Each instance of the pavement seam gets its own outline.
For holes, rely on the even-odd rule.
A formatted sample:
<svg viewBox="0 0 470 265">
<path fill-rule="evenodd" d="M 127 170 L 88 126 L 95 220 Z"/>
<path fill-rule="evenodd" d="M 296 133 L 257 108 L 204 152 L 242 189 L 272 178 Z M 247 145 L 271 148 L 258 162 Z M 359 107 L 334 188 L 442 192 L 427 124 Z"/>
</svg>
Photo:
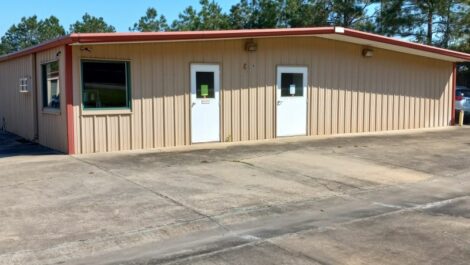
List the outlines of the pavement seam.
<svg viewBox="0 0 470 265">
<path fill-rule="evenodd" d="M 189 257 L 185 257 L 181 259 L 176 258 L 175 260 L 163 264 L 168 265 L 177 263 L 182 261 L 194 259 L 194 258 L 209 257 L 214 255 L 220 253 L 226 252 L 234 249 L 241 248 L 248 245 L 255 245 L 260 244 L 266 242 L 277 246 L 279 246 L 272 241 L 282 237 L 290 237 L 302 233 L 314 231 L 322 231 L 334 229 L 338 227 L 379 218 L 392 215 L 399 214 L 406 212 L 410 212 L 429 209 L 432 208 L 437 207 L 467 198 L 469 198 L 470 194 L 461 196 L 439 201 L 404 208 L 393 211 L 388 212 L 367 217 L 359 218 L 349 221 L 337 223 L 329 226 L 323 226 L 311 228 L 303 229 L 294 232 L 288 233 L 283 234 L 268 238 L 260 238 L 252 242 L 247 243 L 228 248 L 226 248 L 211 252 L 193 256 Z M 290 253 L 290 251 L 286 250 Z"/>
<path fill-rule="evenodd" d="M 234 246 L 228 247 L 210 252 L 182 258 L 177 258 L 171 261 L 168 261 L 160 264 L 165 265 L 167 265 L 176 264 L 183 261 L 191 260 L 199 258 L 210 257 L 218 254 L 227 252 L 233 250 L 240 249 L 247 246 L 254 246 L 260 244 L 264 242 L 264 240 L 257 240 L 259 241 L 255 241 L 244 243 L 239 244 Z"/>
<path fill-rule="evenodd" d="M 330 264 L 324 261 L 319 260 L 305 254 L 299 251 L 295 251 L 285 248 L 274 243 L 268 240 L 264 241 L 269 244 L 271 246 L 273 246 L 281 250 L 291 254 L 298 257 L 304 258 L 308 260 L 317 264 L 324 265 L 330 265 Z"/>
<path fill-rule="evenodd" d="M 271 239 L 260 239 L 255 241 L 244 243 L 210 252 L 182 258 L 177 258 L 171 261 L 165 262 L 159 264 L 166 265 L 178 264 L 185 261 L 189 261 L 202 258 L 215 256 L 215 255 L 228 252 L 230 251 L 239 249 L 250 246 L 257 246 L 266 243 L 270 245 L 274 246 L 295 256 L 299 257 L 303 257 L 311 261 L 318 263 L 322 265 L 328 265 L 328 264 L 316 260 L 302 253 L 294 253 L 275 244 L 269 241 Z M 154 264 L 152 263 L 146 263 L 149 264 Z M 116 263 L 119 264 L 121 263 Z"/>
<path fill-rule="evenodd" d="M 265 238 L 254 237 L 253 241 L 245 243 L 241 243 L 235 246 L 228 247 L 201 254 L 179 258 L 176 256 L 174 260 L 161 263 L 166 265 L 177 264 L 181 262 L 199 258 L 210 257 L 222 253 L 252 245 L 259 245 L 263 243 L 271 244 L 279 247 L 293 254 L 292 252 L 277 245 L 273 240 L 283 237 L 291 237 L 301 233 L 306 233 L 314 231 L 323 231 L 335 229 L 335 228 L 359 222 L 366 221 L 392 215 L 428 209 L 448 204 L 460 200 L 468 198 L 470 195 L 465 195 L 456 197 L 439 201 L 432 202 L 404 208 L 384 213 L 366 217 L 353 219 L 349 221 L 336 223 L 332 225 L 322 226 L 304 229 L 299 229 L 298 231 L 286 233 L 283 234 Z M 235 233 L 232 236 L 244 239 L 243 235 L 239 235 Z M 313 259 L 311 260 L 320 263 L 318 260 Z M 326 265 L 329 263 L 321 263 Z"/>
<path fill-rule="evenodd" d="M 191 223 L 206 219 L 208 219 L 204 217 L 193 219 L 185 221 L 169 223 L 162 225 L 150 228 L 131 230 L 119 233 L 110 234 L 100 237 L 96 237 L 92 239 L 71 241 L 51 247 L 39 249 L 33 249 L 23 250 L 12 252 L 0 253 L 0 258 L 4 256 L 20 253 L 22 254 L 27 253 L 34 253 L 38 251 L 43 251 L 47 250 L 60 249 L 65 245 L 73 244 L 78 242 L 83 243 L 98 243 L 120 238 L 120 237 L 129 235 L 147 233 L 147 232 L 156 231 L 163 229 L 170 226 L 173 226 L 191 224 Z"/>
<path fill-rule="evenodd" d="M 167 195 L 155 191 L 142 185 L 127 178 L 126 177 L 99 166 L 91 162 L 75 157 L 73 158 L 77 160 L 97 168 L 113 176 L 132 184 L 153 194 L 159 197 L 171 202 L 188 210 L 211 221 L 227 232 L 231 231 L 225 226 L 209 215 L 207 215 L 191 207 L 172 198 Z"/>
<path fill-rule="evenodd" d="M 452 198 L 423 204 L 415 205 L 410 207 L 394 208 L 384 206 L 384 208 L 398 209 L 387 212 L 379 214 L 366 217 L 359 218 L 348 221 L 335 224 L 328 226 L 310 228 L 291 233 L 287 233 L 283 235 L 267 239 L 265 240 L 270 240 L 275 239 L 282 236 L 292 236 L 301 232 L 307 232 L 312 231 L 319 230 L 323 231 L 333 229 L 337 227 L 353 224 L 359 222 L 371 220 L 392 215 L 410 212 L 417 211 L 426 210 L 445 205 L 461 200 L 470 198 L 470 194 L 464 195 Z"/>
</svg>

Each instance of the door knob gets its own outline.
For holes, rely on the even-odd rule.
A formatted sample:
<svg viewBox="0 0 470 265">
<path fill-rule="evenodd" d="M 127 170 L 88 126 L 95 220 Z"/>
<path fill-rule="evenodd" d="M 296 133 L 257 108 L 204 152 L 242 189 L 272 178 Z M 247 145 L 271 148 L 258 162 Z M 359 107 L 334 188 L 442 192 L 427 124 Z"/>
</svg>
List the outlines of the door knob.
<svg viewBox="0 0 470 265">
<path fill-rule="evenodd" d="M 192 106 L 193 108 L 196 104 L 194 101 L 192 104 Z"/>
<path fill-rule="evenodd" d="M 281 105 L 282 103 L 282 101 L 278 100 L 277 103 L 277 105 Z"/>
</svg>

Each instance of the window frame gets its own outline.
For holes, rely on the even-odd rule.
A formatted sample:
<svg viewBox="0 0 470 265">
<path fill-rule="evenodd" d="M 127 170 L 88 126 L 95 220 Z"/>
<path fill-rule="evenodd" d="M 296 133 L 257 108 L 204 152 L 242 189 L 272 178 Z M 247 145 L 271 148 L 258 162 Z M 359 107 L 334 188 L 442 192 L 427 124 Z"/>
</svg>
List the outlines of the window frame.
<svg viewBox="0 0 470 265">
<path fill-rule="evenodd" d="M 102 113 L 107 111 L 112 112 L 120 111 L 129 112 L 132 110 L 132 92 L 131 81 L 130 60 L 124 60 L 102 59 L 80 59 L 80 83 L 81 81 L 80 90 L 80 96 L 81 108 L 84 113 L 93 113 L 97 112 Z M 97 63 L 110 63 L 119 64 L 124 63 L 125 67 L 126 81 L 126 87 L 127 105 L 129 106 L 123 107 L 105 107 L 95 108 L 85 107 L 83 97 L 84 93 L 84 88 L 85 84 L 83 80 L 83 73 L 84 63 L 90 63 L 88 62 Z"/>
<path fill-rule="evenodd" d="M 41 64 L 41 81 L 42 87 L 41 91 L 42 95 L 42 110 L 44 111 L 57 112 L 61 110 L 62 106 L 62 95 L 61 91 L 60 70 L 61 66 L 60 64 L 60 60 L 52 60 L 42 63 Z M 57 108 L 46 105 L 48 92 L 48 86 L 49 80 L 57 80 L 59 95 L 59 107 Z M 56 62 L 58 66 L 57 77 L 49 78 L 47 74 L 47 65 L 51 64 Z"/>
<path fill-rule="evenodd" d="M 19 92 L 21 93 L 25 93 L 29 92 L 29 78 L 27 77 L 21 77 L 23 78 L 19 78 Z"/>
</svg>

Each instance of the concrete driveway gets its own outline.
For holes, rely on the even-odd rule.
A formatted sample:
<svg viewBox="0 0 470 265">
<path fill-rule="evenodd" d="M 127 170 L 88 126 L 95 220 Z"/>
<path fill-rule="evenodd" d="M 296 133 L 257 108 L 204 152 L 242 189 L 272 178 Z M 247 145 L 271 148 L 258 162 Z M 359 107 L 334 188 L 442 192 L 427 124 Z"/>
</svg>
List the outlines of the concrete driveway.
<svg viewBox="0 0 470 265">
<path fill-rule="evenodd" d="M 468 264 L 470 257 L 470 127 L 336 138 L 293 138 L 239 146 L 223 145 L 204 145 L 168 152 L 137 152 L 72 156 L 60 155 L 27 143 L 20 143 L 10 135 L 0 135 L 0 264 L 278 264 Z M 15 145 L 19 148 L 9 156 L 5 150 Z"/>
</svg>

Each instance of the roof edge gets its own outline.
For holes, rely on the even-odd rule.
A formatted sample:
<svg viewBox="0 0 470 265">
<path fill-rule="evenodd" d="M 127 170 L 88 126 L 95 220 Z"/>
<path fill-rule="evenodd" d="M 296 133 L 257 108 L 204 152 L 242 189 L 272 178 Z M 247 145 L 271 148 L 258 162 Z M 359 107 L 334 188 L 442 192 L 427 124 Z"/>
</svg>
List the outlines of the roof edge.
<svg viewBox="0 0 470 265">
<path fill-rule="evenodd" d="M 314 28 L 287 28 L 265 29 L 224 30 L 210 31 L 181 31 L 159 32 L 136 32 L 114 33 L 74 33 L 57 38 L 25 49 L 1 56 L 0 57 L 0 62 L 8 61 L 13 59 L 60 46 L 76 43 L 85 44 L 108 42 L 129 42 L 162 41 L 174 41 L 214 39 L 262 37 L 285 36 L 318 35 L 316 34 L 329 34 L 334 33 L 334 27 L 318 27 Z"/>
<path fill-rule="evenodd" d="M 308 35 L 329 34 L 334 33 L 334 27 L 319 27 L 315 28 L 287 28 L 265 29 L 231 30 L 201 31 L 176 31 L 164 32 L 114 33 L 81 33 L 71 34 L 71 38 L 79 40 L 77 41 L 84 44 L 89 43 L 114 42 L 129 42 L 162 41 L 169 41 L 194 40 L 217 39 L 263 37 L 286 36 L 297 36 Z"/>
<path fill-rule="evenodd" d="M 18 51 L 8 54 L 1 56 L 0 57 L 0 62 L 2 62 L 29 55 L 38 52 L 64 45 L 71 44 L 72 40 L 71 35 L 66 35 L 55 39 L 47 41 L 37 45 Z"/>
<path fill-rule="evenodd" d="M 343 35 L 358 38 L 379 42 L 412 49 L 434 53 L 442 55 L 456 58 L 461 59 L 464 61 L 470 61 L 470 54 L 462 52 L 451 50 L 423 44 L 407 41 L 375 34 L 365 32 L 347 28 L 344 28 L 344 33 L 341 34 Z"/>
<path fill-rule="evenodd" d="M 317 27 L 313 28 L 287 28 L 265 29 L 231 30 L 203 31 L 160 32 L 98 33 L 74 33 L 57 38 L 26 49 L 2 56 L 0 56 L 0 62 L 6 61 L 60 46 L 77 43 L 81 44 L 129 42 L 174 41 L 197 40 L 214 40 L 219 39 L 242 38 L 276 37 L 291 36 L 303 36 L 329 34 L 335 34 L 384 43 L 397 46 L 438 54 L 457 59 L 461 61 L 470 61 L 470 54 L 411 42 L 346 28 L 340 27 Z"/>
</svg>

